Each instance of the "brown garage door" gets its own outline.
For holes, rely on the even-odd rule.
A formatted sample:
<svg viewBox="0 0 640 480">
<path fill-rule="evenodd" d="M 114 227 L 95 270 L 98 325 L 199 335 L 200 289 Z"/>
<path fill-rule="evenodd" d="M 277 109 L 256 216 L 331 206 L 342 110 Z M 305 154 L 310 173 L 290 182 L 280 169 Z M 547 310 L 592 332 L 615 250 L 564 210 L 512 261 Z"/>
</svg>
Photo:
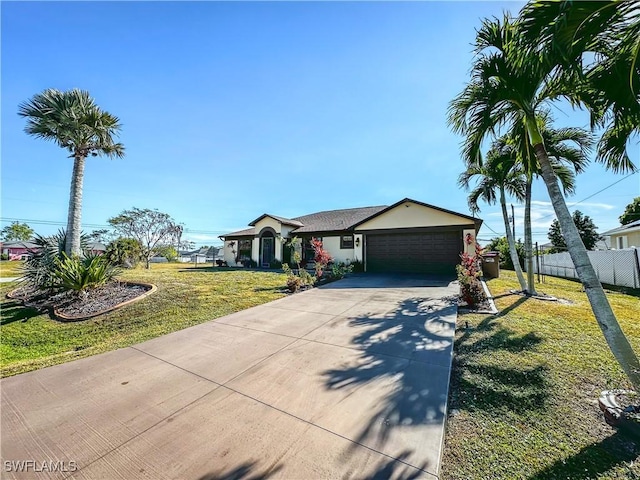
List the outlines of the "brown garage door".
<svg viewBox="0 0 640 480">
<path fill-rule="evenodd" d="M 367 271 L 372 272 L 427 273 L 455 273 L 455 267 L 460 261 L 460 254 L 462 249 L 461 232 L 457 231 L 443 231 L 439 232 L 406 233 L 398 234 L 369 234 L 366 238 L 366 247 Z"/>
</svg>

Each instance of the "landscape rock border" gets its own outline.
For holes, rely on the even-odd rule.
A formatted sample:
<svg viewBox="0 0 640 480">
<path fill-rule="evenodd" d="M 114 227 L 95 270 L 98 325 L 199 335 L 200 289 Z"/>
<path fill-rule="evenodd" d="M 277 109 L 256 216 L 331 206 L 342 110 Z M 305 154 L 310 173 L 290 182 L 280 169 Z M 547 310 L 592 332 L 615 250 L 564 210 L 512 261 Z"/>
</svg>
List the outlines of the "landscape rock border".
<svg viewBox="0 0 640 480">
<path fill-rule="evenodd" d="M 129 285 L 149 287 L 149 289 L 140 295 L 125 301 L 121 303 L 98 312 L 87 315 L 73 316 L 66 315 L 60 312 L 55 307 L 52 311 L 55 318 L 64 322 L 72 322 L 85 320 L 108 313 L 119 308 L 143 299 L 157 291 L 157 285 L 141 282 L 127 282 L 122 282 L 123 283 Z"/>
<path fill-rule="evenodd" d="M 75 316 L 71 315 L 67 315 L 58 311 L 55 307 L 49 309 L 53 317 L 62 322 L 73 322 L 87 320 L 110 312 L 145 298 L 157 291 L 157 286 L 153 284 L 142 282 L 137 282 L 123 281 L 119 283 L 134 286 L 140 286 L 148 288 L 143 293 L 135 297 L 120 303 L 90 314 L 80 315 Z M 17 289 L 10 292 L 6 295 L 9 299 L 21 301 L 24 306 L 29 307 L 28 302 L 18 296 L 12 295 Z"/>
</svg>

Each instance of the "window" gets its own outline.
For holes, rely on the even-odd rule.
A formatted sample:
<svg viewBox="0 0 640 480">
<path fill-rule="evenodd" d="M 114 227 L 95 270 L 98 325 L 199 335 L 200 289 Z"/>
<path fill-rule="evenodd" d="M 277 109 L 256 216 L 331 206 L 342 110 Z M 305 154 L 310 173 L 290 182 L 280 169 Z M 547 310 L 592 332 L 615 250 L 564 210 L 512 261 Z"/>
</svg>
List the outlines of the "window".
<svg viewBox="0 0 640 480">
<path fill-rule="evenodd" d="M 353 249 L 354 247 L 354 239 L 353 235 L 344 235 L 342 236 L 341 237 L 340 244 L 340 248 L 343 249 Z"/>
<path fill-rule="evenodd" d="M 252 249 L 252 239 L 242 239 L 238 241 L 238 258 L 243 259 L 251 259 Z"/>
<path fill-rule="evenodd" d="M 315 257 L 315 252 L 312 246 L 311 247 L 311 243 L 312 237 L 308 237 L 302 239 L 302 250 L 303 260 L 309 262 L 313 261 Z M 322 241 L 322 237 L 313 237 L 321 241 Z"/>
</svg>

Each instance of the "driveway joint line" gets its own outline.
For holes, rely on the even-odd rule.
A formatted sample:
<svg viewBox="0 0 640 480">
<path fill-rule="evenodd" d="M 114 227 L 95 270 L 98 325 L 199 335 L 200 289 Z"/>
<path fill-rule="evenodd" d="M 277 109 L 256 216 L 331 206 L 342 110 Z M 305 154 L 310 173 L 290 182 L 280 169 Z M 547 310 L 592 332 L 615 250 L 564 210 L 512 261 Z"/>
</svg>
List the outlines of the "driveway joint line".
<svg viewBox="0 0 640 480">
<path fill-rule="evenodd" d="M 318 328 L 325 326 L 328 322 L 322 324 L 300 337 L 267 331 L 247 326 L 228 324 L 221 322 L 216 322 L 218 324 L 241 329 L 273 335 L 279 336 L 296 340 L 303 340 L 307 342 L 322 345 L 331 346 L 356 352 L 361 353 L 365 351 L 363 347 L 341 345 L 314 339 L 306 338 L 306 337 Z M 409 357 L 401 356 L 383 352 L 375 349 L 374 353 L 388 357 L 422 364 L 442 368 L 449 368 L 437 363 L 429 362 Z M 293 342 L 282 348 L 284 349 L 296 342 Z M 273 355 L 283 350 L 281 349 L 271 355 Z M 335 315 L 332 319 L 342 315 Z M 224 386 L 226 383 L 220 385 Z M 253 367 L 252 365 L 249 369 Z"/>
<path fill-rule="evenodd" d="M 268 359 L 281 352 L 295 343 L 303 339 L 294 337 L 293 337 L 286 337 L 293 339 L 293 341 L 284 346 L 243 370 L 232 378 L 226 381 L 222 386 L 225 386 L 229 383 L 248 371 L 253 368 L 262 363 Z M 325 322 L 320 325 L 309 332 L 307 334 L 311 333 L 317 329 L 323 327 L 332 320 L 336 316 L 333 316 Z"/>
<path fill-rule="evenodd" d="M 327 428 L 295 415 L 256 398 L 223 384 L 222 388 L 227 389 L 244 397 L 252 400 L 274 410 L 307 424 L 322 430 L 328 433 L 343 439 L 351 443 L 362 447 L 373 452 L 403 464 L 432 476 L 437 479 L 438 475 L 423 469 L 410 463 L 378 450 L 374 448 L 352 439 L 346 436 L 333 431 Z"/>
<path fill-rule="evenodd" d="M 135 346 L 130 346 L 130 348 L 153 358 L 157 360 L 172 366 L 192 375 L 211 383 L 215 384 L 219 387 L 223 386 L 224 384 L 215 381 L 201 375 L 178 365 L 145 351 L 140 349 Z"/>
</svg>

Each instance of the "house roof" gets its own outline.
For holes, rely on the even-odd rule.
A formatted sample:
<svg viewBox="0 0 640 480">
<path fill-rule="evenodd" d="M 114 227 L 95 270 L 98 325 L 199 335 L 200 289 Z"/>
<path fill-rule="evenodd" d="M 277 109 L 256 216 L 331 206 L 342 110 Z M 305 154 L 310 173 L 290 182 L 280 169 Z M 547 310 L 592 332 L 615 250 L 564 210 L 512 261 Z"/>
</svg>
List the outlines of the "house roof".
<svg viewBox="0 0 640 480">
<path fill-rule="evenodd" d="M 253 226 L 265 217 L 269 217 L 274 219 L 283 224 L 298 227 L 300 227 L 304 224 L 294 219 L 290 219 L 269 214 L 265 213 L 259 217 L 255 220 L 249 223 L 248 225 Z"/>
<path fill-rule="evenodd" d="M 640 231 L 640 219 L 621 226 L 605 232 L 600 235 L 608 236 L 616 234 L 620 234 L 637 231 Z"/>
<path fill-rule="evenodd" d="M 241 237 L 254 236 L 255 234 L 255 228 L 248 228 L 250 229 L 246 229 L 230 233 L 225 235 L 222 235 L 218 238 L 222 238 Z"/>
<path fill-rule="evenodd" d="M 390 206 L 386 205 L 323 211 L 289 219 L 269 214 L 264 214 L 249 224 L 253 226 L 265 217 L 270 217 L 284 224 L 298 227 L 290 233 L 297 234 L 349 230 L 369 220 L 406 202 L 410 202 L 467 219 L 475 224 L 478 229 L 483 220 L 410 199 L 406 198 Z M 255 228 L 250 228 L 219 236 L 222 238 L 235 238 L 252 236 L 256 234 Z"/>
<path fill-rule="evenodd" d="M 40 247 L 36 244 L 30 241 L 9 241 L 5 242 L 0 242 L 0 245 L 4 248 L 17 248 L 36 249 Z"/>
<path fill-rule="evenodd" d="M 102 251 L 106 251 L 106 245 L 100 242 L 88 242 L 87 247 L 89 250 Z"/>
<path fill-rule="evenodd" d="M 301 233 L 335 231 L 346 230 L 363 221 L 373 216 L 388 207 L 384 206 L 374 206 L 370 207 L 366 207 L 325 211 L 294 218 L 304 225 L 296 229 L 291 233 Z"/>
</svg>

